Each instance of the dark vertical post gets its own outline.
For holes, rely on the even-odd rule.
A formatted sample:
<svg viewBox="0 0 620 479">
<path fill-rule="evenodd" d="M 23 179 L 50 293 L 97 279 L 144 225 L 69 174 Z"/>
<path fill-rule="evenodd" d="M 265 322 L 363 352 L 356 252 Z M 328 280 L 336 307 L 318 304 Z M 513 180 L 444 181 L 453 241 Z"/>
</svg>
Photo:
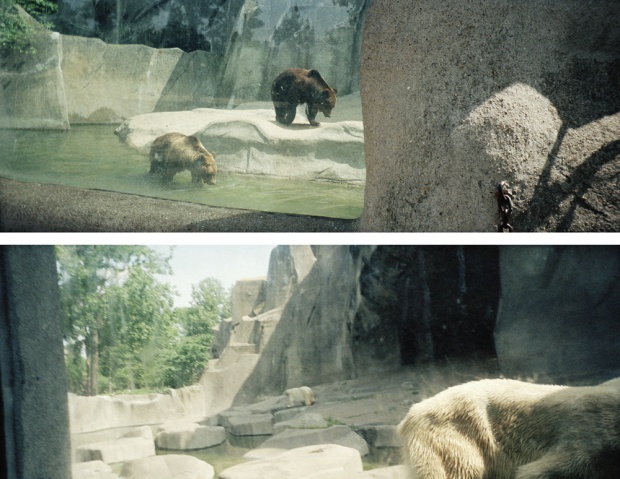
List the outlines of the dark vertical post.
<svg viewBox="0 0 620 479">
<path fill-rule="evenodd" d="M 67 397 L 67 384 L 64 363 L 61 317 L 54 248 L 50 246 L 0 246 L 0 377 L 1 385 L 4 449 L 7 479 L 66 479 L 71 477 L 69 427 Z"/>
</svg>

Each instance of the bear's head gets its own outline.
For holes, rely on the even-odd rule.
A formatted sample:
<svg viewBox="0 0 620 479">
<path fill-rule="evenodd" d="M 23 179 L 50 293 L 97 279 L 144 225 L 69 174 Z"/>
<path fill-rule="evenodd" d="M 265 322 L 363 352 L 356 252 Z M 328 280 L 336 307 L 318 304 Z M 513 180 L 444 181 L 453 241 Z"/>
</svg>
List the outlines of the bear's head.
<svg viewBox="0 0 620 479">
<path fill-rule="evenodd" d="M 200 154 L 194 163 L 194 168 L 199 172 L 198 176 L 203 182 L 211 185 L 215 185 L 216 181 L 217 167 L 215 159 L 215 153 L 207 153 L 205 154 Z"/>
<path fill-rule="evenodd" d="M 336 106 L 336 98 L 337 90 L 332 88 L 327 88 L 322 90 L 319 96 L 318 102 L 316 105 L 320 111 L 324 114 L 325 117 L 330 117 L 332 109 Z"/>
</svg>

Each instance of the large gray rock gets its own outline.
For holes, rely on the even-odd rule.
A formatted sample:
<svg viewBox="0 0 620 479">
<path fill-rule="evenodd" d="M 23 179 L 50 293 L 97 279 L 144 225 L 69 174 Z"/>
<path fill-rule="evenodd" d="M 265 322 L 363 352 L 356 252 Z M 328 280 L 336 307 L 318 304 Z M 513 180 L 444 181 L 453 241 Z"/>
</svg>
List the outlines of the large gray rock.
<svg viewBox="0 0 620 479">
<path fill-rule="evenodd" d="M 207 99 L 214 96 L 216 85 L 214 70 L 215 57 L 204 52 L 187 54 L 177 49 L 165 49 L 159 50 L 140 45 L 109 45 L 98 39 L 69 36 L 62 36 L 63 52 L 62 69 L 69 119 L 70 123 L 118 123 L 137 114 L 159 111 L 180 110 L 212 105 Z"/>
<path fill-rule="evenodd" d="M 266 440 L 261 446 L 261 448 L 272 449 L 290 449 L 312 445 L 323 444 L 336 444 L 357 450 L 363 456 L 369 453 L 369 449 L 368 445 L 364 439 L 347 426 L 333 426 L 325 429 L 288 429 Z"/>
<path fill-rule="evenodd" d="M 154 139 L 162 134 L 173 131 L 198 137 L 209 151 L 217 155 L 218 170 L 242 174 L 263 175 L 273 177 L 336 181 L 358 183 L 363 182 L 365 177 L 363 124 L 359 121 L 348 121 L 325 123 L 318 127 L 310 127 L 305 119 L 296 119 L 293 125 L 286 127 L 275 122 L 275 110 L 222 110 L 205 108 L 181 112 L 153 113 L 135 116 L 123 123 L 117 130 L 120 139 L 146 156 Z"/>
<path fill-rule="evenodd" d="M 214 415 L 231 407 L 245 381 L 254 369 L 260 356 L 256 352 L 256 346 L 252 344 L 229 344 L 222 352 L 220 358 L 210 361 L 200 380 L 200 384 L 204 387 L 206 415 Z"/>
<path fill-rule="evenodd" d="M 362 470 L 362 462 L 359 453 L 354 449 L 333 444 L 323 444 L 314 446 L 302 447 L 271 456 L 267 458 L 254 460 L 228 468 L 220 473 L 219 479 L 289 479 L 293 477 L 300 479 L 348 479 L 355 478 Z"/>
<path fill-rule="evenodd" d="M 294 418 L 284 421 L 276 422 L 274 425 L 274 434 L 278 434 L 287 429 L 322 429 L 326 428 L 330 425 L 321 414 L 315 413 L 299 413 Z"/>
<path fill-rule="evenodd" d="M 402 465 L 396 465 L 398 466 L 393 466 L 374 469 L 369 471 L 365 471 L 357 476 L 355 476 L 355 479 L 409 479 L 410 477 L 409 471 Z"/>
<path fill-rule="evenodd" d="M 226 438 L 226 432 L 224 427 L 203 425 L 186 421 L 176 421 L 161 425 L 155 437 L 155 443 L 158 449 L 175 450 L 191 450 L 208 448 L 225 442 Z"/>
<path fill-rule="evenodd" d="M 109 465 L 99 460 L 86 462 L 76 463 L 72 465 L 72 479 L 118 479 L 118 475 L 114 473 Z"/>
<path fill-rule="evenodd" d="M 163 455 L 129 461 L 124 464 L 121 473 L 121 478 L 134 479 L 214 479 L 214 470 L 211 465 L 192 456 L 186 455 L 172 455 Z"/>
<path fill-rule="evenodd" d="M 271 310 L 275 308 L 284 306 L 297 287 L 306 277 L 314 265 L 316 261 L 314 254 L 310 246 L 304 245 L 279 245 L 271 252 L 268 274 L 268 279 L 266 287 L 266 301 L 265 310 Z"/>
<path fill-rule="evenodd" d="M 614 173 L 620 165 L 620 91 L 617 74 L 620 48 L 620 36 L 615 26 L 620 15 L 620 3 L 598 0 L 586 4 L 578 0 L 559 2 L 548 0 L 448 2 L 393 0 L 372 1 L 365 26 L 361 73 L 361 85 L 366 141 L 367 183 L 361 229 L 367 231 L 493 231 L 497 223 L 495 189 L 500 181 L 506 181 L 515 188 L 512 224 L 517 231 L 617 231 L 620 225 L 620 207 Z"/>
<path fill-rule="evenodd" d="M 39 31 L 33 39 L 33 44 L 36 49 L 36 54 L 25 54 L 17 52 L 4 52 L 0 58 L 0 76 L 2 83 L 0 90 L 0 128 L 53 129 L 65 130 L 69 128 L 69 119 L 63 74 L 61 66 L 63 55 L 63 38 L 57 33 Z"/>
<path fill-rule="evenodd" d="M 239 412 L 228 416 L 222 416 L 221 420 L 221 424 L 226 427 L 227 431 L 234 436 L 254 436 L 269 435 L 273 434 L 273 418 L 272 414 L 255 414 Z"/>
<path fill-rule="evenodd" d="M 398 448 L 403 447 L 395 425 L 369 425 L 356 428 L 356 432 L 362 437 L 363 437 L 370 446 L 376 448 Z"/>
<path fill-rule="evenodd" d="M 232 289 L 231 296 L 231 304 L 233 325 L 235 328 L 244 316 L 254 316 L 256 307 L 265 301 L 265 291 L 266 277 L 242 279 L 236 281 Z"/>
<path fill-rule="evenodd" d="M 560 383 L 575 380 L 609 379 L 620 375 L 620 338 L 618 334 L 618 312 L 620 308 L 620 250 L 614 246 L 572 246 L 564 247 L 542 246 L 506 247 L 501 248 L 501 275 L 502 293 L 495 334 L 497 354 L 502 371 L 509 375 L 516 375 Z"/>
<path fill-rule="evenodd" d="M 150 440 L 139 437 L 131 437 L 86 444 L 78 447 L 76 452 L 79 461 L 85 462 L 98 460 L 110 464 L 122 462 L 134 459 L 146 457 L 155 455 L 155 447 L 152 437 Z"/>
<path fill-rule="evenodd" d="M 164 422 L 185 417 L 205 417 L 205 392 L 201 386 L 195 385 L 177 389 L 171 389 L 165 394 L 136 395 L 124 396 L 94 396 L 88 397 L 69 394 L 69 409 L 71 430 L 72 434 L 88 433 L 132 426 L 160 424 Z"/>
</svg>

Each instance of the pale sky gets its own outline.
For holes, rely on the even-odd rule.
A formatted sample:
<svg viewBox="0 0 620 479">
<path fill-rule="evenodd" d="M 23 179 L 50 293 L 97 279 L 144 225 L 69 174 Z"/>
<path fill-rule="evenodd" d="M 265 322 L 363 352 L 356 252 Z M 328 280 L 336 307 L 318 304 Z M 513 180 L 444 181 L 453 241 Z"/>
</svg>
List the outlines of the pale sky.
<svg viewBox="0 0 620 479">
<path fill-rule="evenodd" d="M 178 245 L 173 247 L 173 256 L 170 262 L 173 272 L 173 276 L 159 276 L 161 281 L 171 283 L 180 295 L 175 298 L 175 306 L 180 307 L 188 306 L 191 299 L 191 286 L 208 277 L 216 278 L 227 288 L 233 285 L 237 280 L 241 279 L 258 277 L 267 275 L 270 255 L 275 245 L 253 245 L 249 246 L 241 245 L 220 246 L 206 245 L 195 246 L 191 245 Z M 149 246 L 165 256 L 169 252 L 170 246 L 159 246 Z"/>
</svg>

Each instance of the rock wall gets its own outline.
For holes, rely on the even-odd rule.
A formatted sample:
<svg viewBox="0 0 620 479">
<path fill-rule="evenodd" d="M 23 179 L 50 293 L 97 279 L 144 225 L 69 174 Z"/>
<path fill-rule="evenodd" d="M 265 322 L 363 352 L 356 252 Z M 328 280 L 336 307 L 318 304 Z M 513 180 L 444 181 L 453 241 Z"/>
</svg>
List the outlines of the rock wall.
<svg viewBox="0 0 620 479">
<path fill-rule="evenodd" d="M 311 271 L 316 260 L 314 252 L 309 246 L 297 245 L 275 247 L 271 254 L 267 279 L 241 280 L 234 284 L 232 298 L 232 319 L 221 322 L 217 329 L 214 359 L 210 361 L 200 380 L 205 392 L 205 409 L 207 415 L 213 415 L 230 407 L 233 403 L 244 383 L 251 374 L 265 349 L 270 343 L 274 333 L 278 328 L 284 305 L 299 291 L 300 285 Z"/>
<path fill-rule="evenodd" d="M 155 49 L 140 45 L 112 45 L 96 39 L 62 35 L 62 76 L 66 93 L 68 116 L 71 124 L 86 123 L 119 123 L 125 119 L 139 114 L 157 111 L 178 111 L 213 105 L 218 82 L 218 56 L 201 51 L 186 53 L 178 49 Z"/>
<path fill-rule="evenodd" d="M 132 426 L 154 425 L 163 423 L 169 420 L 178 419 L 185 417 L 204 417 L 205 411 L 204 390 L 199 386 L 190 386 L 179 389 L 170 389 L 167 394 L 158 394 L 127 396 L 79 396 L 69 393 L 69 413 L 71 434 L 92 433 L 98 431 L 117 428 L 126 428 Z"/>
<path fill-rule="evenodd" d="M 501 368 L 506 374 L 558 382 L 573 380 L 604 380 L 620 375 L 620 338 L 618 334 L 618 312 L 620 308 L 620 249 L 616 246 L 506 246 L 501 248 L 501 274 L 502 292 L 495 333 L 497 353 Z"/>
<path fill-rule="evenodd" d="M 128 118 L 143 113 L 158 111 L 173 111 L 212 106 L 215 102 L 219 71 L 216 56 L 205 52 L 185 53 L 177 49 L 155 49 L 139 45 L 110 45 L 96 39 L 45 33 L 40 33 L 35 44 L 37 51 L 34 56 L 11 54 L 0 59 L 0 76 L 4 87 L 0 91 L 0 128 L 25 128 L 68 129 L 70 124 L 89 123 L 119 123 Z"/>
<path fill-rule="evenodd" d="M 617 230 L 620 225 L 620 205 L 614 192 L 618 187 L 617 172 L 620 167 L 620 48 L 620 3 L 597 0 L 591 2 L 534 0 L 518 2 L 484 0 L 447 2 L 395 0 L 374 0 L 369 10 L 364 34 L 361 76 L 367 172 L 366 194 L 361 226 L 364 231 L 493 231 L 497 221 L 497 204 L 493 192 L 500 181 L 508 181 L 515 191 L 512 224 L 517 231 L 576 231 Z"/>
<path fill-rule="evenodd" d="M 396 370 L 404 365 L 419 365 L 448 360 L 451 364 L 472 360 L 497 360 L 502 373 L 508 376 L 560 382 L 607 379 L 620 374 L 620 347 L 617 336 L 617 312 L 620 307 L 620 251 L 618 247 L 393 246 L 313 246 L 316 263 L 282 309 L 280 318 L 254 367 L 238 390 L 235 402 L 240 405 L 264 394 L 278 394 L 290 387 L 323 384 Z"/>
<path fill-rule="evenodd" d="M 294 66 L 319 69 L 330 84 L 342 94 L 359 91 L 359 55 L 362 31 L 368 0 L 351 0 L 342 5 L 331 3 L 298 7 L 285 0 L 276 1 L 186 2 L 181 8 L 173 2 L 119 2 L 118 8 L 110 9 L 110 2 L 90 2 L 79 0 L 59 2 L 59 12 L 54 19 L 63 34 L 42 31 L 32 40 L 37 52 L 33 57 L 15 53 L 0 60 L 0 77 L 3 87 L 0 91 L 0 128 L 19 128 L 68 129 L 70 124 L 89 123 L 119 123 L 133 116 L 153 112 L 189 110 L 204 107 L 232 107 L 244 102 L 270 99 L 270 83 L 281 70 Z M 156 49 L 139 42 L 161 46 Z M 111 43 L 91 37 L 98 35 Z M 164 48 L 171 45 L 186 49 Z M 148 41 L 157 37 L 162 41 Z"/>
<path fill-rule="evenodd" d="M 487 357 L 493 354 L 493 328 L 499 292 L 497 249 L 468 247 L 318 246 L 313 248 L 317 261 L 285 305 L 278 323 L 255 366 L 236 398 L 240 404 L 262 394 L 279 394 L 287 388 L 325 383 L 393 370 L 404 364 L 415 364 L 447 358 Z"/>
<path fill-rule="evenodd" d="M 67 104 L 67 98 L 61 65 L 63 56 L 62 43 L 62 37 L 56 33 L 40 32 L 37 36 L 37 51 L 24 62 L 24 54 L 18 53 L 3 53 L 0 58 L 0 128 L 69 129 L 69 116 Z"/>
<path fill-rule="evenodd" d="M 293 66 L 318 69 L 329 85 L 341 94 L 348 94 L 359 90 L 359 63 L 362 33 L 369 0 L 350 0 L 342 2 L 292 2 L 288 0 L 254 0 L 246 1 L 235 30 L 230 40 L 229 55 L 221 85 L 221 96 L 230 98 L 233 104 L 256 100 L 269 100 L 271 83 L 278 73 Z"/>
</svg>

